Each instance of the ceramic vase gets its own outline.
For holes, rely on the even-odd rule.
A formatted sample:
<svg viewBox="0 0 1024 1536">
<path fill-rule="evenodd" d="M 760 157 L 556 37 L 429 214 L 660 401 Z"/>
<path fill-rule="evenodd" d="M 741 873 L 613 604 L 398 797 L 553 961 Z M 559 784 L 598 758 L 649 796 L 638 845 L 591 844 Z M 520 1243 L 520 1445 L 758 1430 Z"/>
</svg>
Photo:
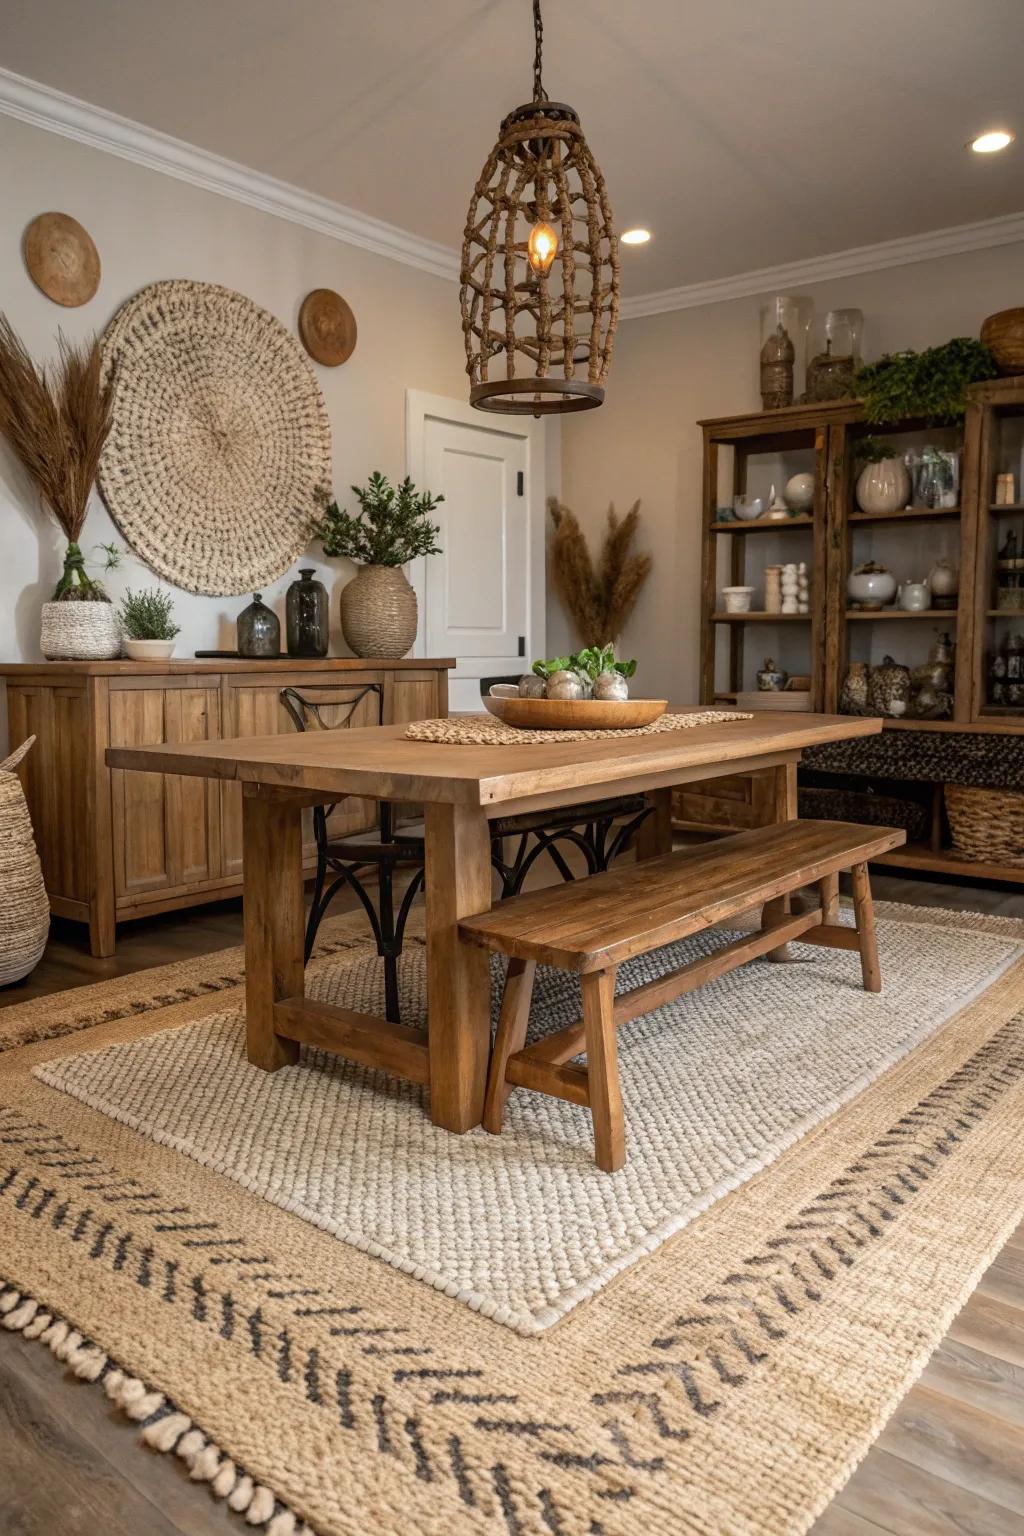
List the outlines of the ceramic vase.
<svg viewBox="0 0 1024 1536">
<path fill-rule="evenodd" d="M 356 656 L 398 660 L 406 655 L 414 643 L 417 631 L 418 609 L 416 594 L 399 567 L 366 565 L 360 568 L 355 578 L 343 587 L 340 601 L 342 632 L 347 643 Z"/>
<path fill-rule="evenodd" d="M 841 689 L 839 705 L 841 713 L 851 715 L 863 715 L 867 713 L 869 680 L 867 664 L 862 662 L 852 662 L 849 667 Z"/>
<path fill-rule="evenodd" d="M 899 718 L 907 715 L 911 691 L 910 671 L 907 667 L 898 663 L 890 656 L 886 654 L 881 665 L 871 670 L 868 688 L 869 713 L 890 718 Z"/>
<path fill-rule="evenodd" d="M 856 483 L 856 497 L 859 508 L 865 513 L 884 514 L 895 512 L 907 506 L 911 490 L 911 477 L 906 464 L 900 458 L 888 458 L 875 463 L 866 464 L 861 470 Z"/>
</svg>

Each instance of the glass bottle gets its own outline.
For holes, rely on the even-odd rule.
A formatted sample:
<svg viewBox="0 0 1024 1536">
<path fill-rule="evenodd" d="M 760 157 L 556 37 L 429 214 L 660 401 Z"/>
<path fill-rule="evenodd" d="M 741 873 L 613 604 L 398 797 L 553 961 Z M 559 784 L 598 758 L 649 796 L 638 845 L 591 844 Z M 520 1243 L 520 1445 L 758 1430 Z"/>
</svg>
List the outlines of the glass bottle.
<svg viewBox="0 0 1024 1536">
<path fill-rule="evenodd" d="M 300 569 L 300 579 L 292 582 L 287 591 L 286 600 L 286 620 L 287 650 L 290 655 L 307 658 L 321 658 L 327 656 L 329 637 L 329 603 L 326 588 L 315 576 L 314 568 Z"/>
<path fill-rule="evenodd" d="M 251 603 L 238 615 L 237 624 L 238 652 L 240 656 L 255 658 L 271 658 L 280 656 L 280 624 L 276 615 L 263 601 L 260 592 L 255 592 Z"/>
</svg>

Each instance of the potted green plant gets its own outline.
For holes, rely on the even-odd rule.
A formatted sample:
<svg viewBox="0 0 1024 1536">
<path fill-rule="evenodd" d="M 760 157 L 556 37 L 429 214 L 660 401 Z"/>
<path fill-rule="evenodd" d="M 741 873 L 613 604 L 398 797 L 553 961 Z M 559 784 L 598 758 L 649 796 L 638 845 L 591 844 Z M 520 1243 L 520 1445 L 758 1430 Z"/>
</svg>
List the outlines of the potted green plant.
<svg viewBox="0 0 1024 1536">
<path fill-rule="evenodd" d="M 436 540 L 441 529 L 428 516 L 444 498 L 416 490 L 409 476 L 395 489 L 380 471 L 373 472 L 366 487 L 351 486 L 360 508 L 354 515 L 338 507 L 336 500 L 321 499 L 322 512 L 314 530 L 328 556 L 349 558 L 361 566 L 355 578 L 342 588 L 340 604 L 342 629 L 347 644 L 357 656 L 397 659 L 407 654 L 415 639 L 418 619 L 417 597 L 401 568 L 412 559 L 442 552 Z"/>
<path fill-rule="evenodd" d="M 902 455 L 896 447 L 868 436 L 857 443 L 854 450 L 855 460 L 861 465 L 855 487 L 857 503 L 862 512 L 872 514 L 889 514 L 906 507 L 911 493 L 911 476 Z"/>
<path fill-rule="evenodd" d="M 173 604 L 171 596 L 157 587 L 136 592 L 128 589 L 122 598 L 120 612 L 124 638 L 124 649 L 129 658 L 135 660 L 166 660 L 173 654 L 175 638 L 180 628 L 172 622 Z"/>
<path fill-rule="evenodd" d="M 59 335 L 57 361 L 49 366 L 36 364 L 5 316 L 0 316 L 0 430 L 68 541 L 63 571 L 52 598 L 42 609 L 41 648 L 48 659 L 107 659 L 120 655 L 121 639 L 116 613 L 100 581 L 88 574 L 80 542 L 100 457 L 111 426 L 111 389 L 102 377 L 100 348 L 96 338 L 77 346 Z"/>
</svg>

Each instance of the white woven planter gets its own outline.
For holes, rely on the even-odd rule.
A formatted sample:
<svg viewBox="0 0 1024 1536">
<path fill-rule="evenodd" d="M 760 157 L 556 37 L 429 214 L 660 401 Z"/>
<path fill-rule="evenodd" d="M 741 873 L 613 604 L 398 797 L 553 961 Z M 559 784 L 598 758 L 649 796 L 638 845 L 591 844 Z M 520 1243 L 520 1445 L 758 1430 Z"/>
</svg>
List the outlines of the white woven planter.
<svg viewBox="0 0 1024 1536">
<path fill-rule="evenodd" d="M 121 630 L 116 610 L 110 602 L 71 601 L 61 602 L 54 601 L 43 604 L 41 612 L 41 649 L 46 659 L 57 660 L 83 659 L 88 660 L 116 659 L 121 653 Z"/>
<path fill-rule="evenodd" d="M 31 821 L 21 784 L 14 770 L 34 743 L 35 736 L 29 738 L 0 765 L 0 987 L 19 980 L 32 971 L 43 954 L 49 930 L 49 906 L 33 836 Z"/>
</svg>

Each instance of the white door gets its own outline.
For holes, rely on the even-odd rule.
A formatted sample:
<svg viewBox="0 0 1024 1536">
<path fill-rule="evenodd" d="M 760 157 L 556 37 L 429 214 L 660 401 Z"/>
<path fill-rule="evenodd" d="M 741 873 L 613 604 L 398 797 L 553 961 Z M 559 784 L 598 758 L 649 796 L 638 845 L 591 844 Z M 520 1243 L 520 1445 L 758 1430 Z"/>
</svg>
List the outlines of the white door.
<svg viewBox="0 0 1024 1536">
<path fill-rule="evenodd" d="M 529 668 L 534 642 L 531 621 L 531 532 L 528 436 L 427 413 L 423 420 L 423 484 L 445 496 L 436 511 L 442 554 L 426 560 L 424 578 L 424 646 L 428 656 L 455 656 L 459 663 L 450 678 L 450 709 L 454 712 L 480 709 L 480 678 L 521 673 Z"/>
</svg>

